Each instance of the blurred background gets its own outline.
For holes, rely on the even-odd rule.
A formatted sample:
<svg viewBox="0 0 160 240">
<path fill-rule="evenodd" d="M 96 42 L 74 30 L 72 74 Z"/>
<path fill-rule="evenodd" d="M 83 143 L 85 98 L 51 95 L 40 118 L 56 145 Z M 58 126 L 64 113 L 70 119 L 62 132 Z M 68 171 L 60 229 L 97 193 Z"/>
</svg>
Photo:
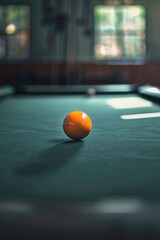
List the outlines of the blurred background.
<svg viewBox="0 0 160 240">
<path fill-rule="evenodd" d="M 159 32 L 160 20 L 159 16 L 160 8 L 160 0 L 154 0 L 150 1 L 144 0 L 86 0 L 18 0 L 1 0 L 0 5 L 0 87 L 5 85 L 18 86 L 21 84 L 42 85 L 79 85 L 120 84 L 129 83 L 139 85 L 149 83 L 159 85 L 160 73 L 159 62 L 160 64 L 160 36 Z"/>
<path fill-rule="evenodd" d="M 118 84 L 118 90 L 122 92 L 121 88 L 129 84 L 137 86 L 152 84 L 160 87 L 160 0 L 29 0 L 0 0 L 0 90 L 7 86 L 12 86 L 20 93 L 24 86 L 30 86 L 29 90 L 35 89 L 34 86 L 47 90 L 63 86 L 68 86 L 72 93 L 74 86 L 100 85 L 101 92 L 109 84 Z M 83 99 L 79 98 L 76 103 L 93 113 L 93 119 L 97 126 L 93 140 L 85 151 L 89 162 L 82 161 L 75 167 L 76 171 L 81 166 L 80 173 L 77 177 L 78 186 L 82 185 L 79 175 L 84 172 L 86 179 L 95 174 L 99 180 L 98 184 L 94 186 L 95 181 L 89 180 L 88 189 L 84 187 L 86 197 L 89 191 L 95 196 L 94 187 L 99 194 L 108 180 L 119 193 L 135 191 L 140 196 L 145 193 L 149 197 L 145 203 L 140 199 L 111 199 L 93 204 L 87 202 L 83 206 L 79 202 L 71 203 L 57 202 L 53 204 L 47 201 L 42 203 L 38 202 L 17 202 L 0 201 L 0 240 L 7 239 L 63 239 L 87 239 L 107 239 L 160 240 L 160 204 L 150 202 L 154 196 L 159 197 L 159 150 L 158 120 L 154 122 L 132 124 L 126 129 L 127 124 L 121 125 L 115 117 L 116 110 L 108 113 L 112 118 L 104 119 L 107 115 L 100 106 L 102 102 L 93 102 L 92 108 Z M 71 98 L 68 103 L 68 107 L 65 106 L 65 97 L 60 102 L 56 99 L 53 112 L 52 100 L 29 100 L 21 99 L 2 102 L 2 109 L 0 113 L 2 134 L 1 172 L 3 173 L 1 179 L 2 193 L 7 193 L 7 185 L 10 193 L 14 192 L 13 184 L 23 196 L 24 192 L 29 193 L 21 181 L 10 169 L 15 168 L 19 163 L 25 166 L 25 162 L 22 156 L 30 156 L 32 149 L 38 152 L 37 160 L 31 157 L 31 169 L 44 169 L 46 164 L 46 169 L 53 168 L 52 156 L 58 156 L 54 166 L 62 166 L 66 159 L 70 159 L 79 148 L 74 145 L 64 144 L 60 138 L 59 124 L 63 113 L 60 108 L 65 108 L 66 112 L 74 106 L 75 99 Z M 111 148 L 111 159 L 116 159 L 113 164 L 107 165 L 105 161 L 100 162 L 99 172 L 95 170 L 98 166 L 95 160 L 89 157 L 94 155 L 99 145 L 98 153 L 102 154 Z M 43 181 L 40 174 L 37 178 L 31 170 L 31 182 L 37 181 L 40 187 L 37 187 L 38 194 L 42 184 L 42 189 L 48 184 L 48 180 Z M 118 149 L 124 149 L 124 158 L 121 162 L 116 158 L 114 144 L 116 138 Z M 64 195 L 78 193 L 75 197 L 81 195 L 75 183 L 73 192 L 64 187 Z M 155 105 L 151 107 L 151 112 L 160 111 Z M 160 91 L 152 88 L 152 93 L 159 95 Z M 106 179 L 106 173 L 113 169 L 110 177 Z M 105 166 L 109 166 L 106 172 L 102 170 L 102 177 L 100 171 Z M 31 185 L 31 193 L 36 194 L 36 189 Z M 49 182 L 48 195 L 51 189 L 55 190 Z M 103 132 L 110 127 L 110 131 L 103 136 Z M 124 173 L 124 177 L 120 182 L 121 189 L 118 184 L 120 178 Z M 61 183 L 61 174 L 55 185 Z M 77 173 L 73 172 L 68 184 Z M 114 120 L 114 126 L 106 125 Z M 32 234 L 39 237 L 28 238 Z M 5 174 L 8 182 L 4 184 Z M 92 159 L 94 167 L 90 169 Z M 127 155 L 128 151 L 130 161 L 128 162 Z M 133 134 L 133 138 L 125 138 Z M 112 189 L 104 190 L 112 193 Z M 124 172 L 129 168 L 128 175 Z M 41 108 L 45 110 L 41 115 Z M 57 135 L 60 142 L 56 142 Z M 125 142 L 129 139 L 128 146 Z M 33 103 L 33 109 L 29 110 Z M 14 157 L 18 159 L 14 163 Z M 40 165 L 36 164 L 40 159 Z M 49 144 L 54 146 L 48 148 Z M 126 97 L 125 101 L 130 102 Z M 78 151 L 77 156 L 81 157 Z M 82 182 L 86 182 L 84 177 Z M 46 238 L 47 234 L 51 238 Z M 141 112 L 138 108 L 137 113 Z M 102 184 L 102 188 L 98 187 Z"/>
</svg>

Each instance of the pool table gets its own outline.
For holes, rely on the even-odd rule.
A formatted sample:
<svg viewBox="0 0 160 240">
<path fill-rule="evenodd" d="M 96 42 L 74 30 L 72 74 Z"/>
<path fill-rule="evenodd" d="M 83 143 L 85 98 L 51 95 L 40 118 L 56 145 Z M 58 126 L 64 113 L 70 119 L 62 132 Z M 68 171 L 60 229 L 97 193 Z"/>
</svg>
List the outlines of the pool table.
<svg viewBox="0 0 160 240">
<path fill-rule="evenodd" d="M 155 97 L 147 95 L 142 88 L 134 88 L 109 86 L 102 91 L 102 86 L 96 89 L 98 94 L 91 96 L 85 94 L 86 88 L 66 87 L 61 92 L 59 87 L 47 92 L 45 88 L 37 89 L 31 86 L 16 94 L 8 95 L 0 99 L 0 239 L 108 239 L 146 239 L 160 239 L 160 116 L 159 95 Z M 67 113 L 77 110 L 83 111 L 91 117 L 93 126 L 91 133 L 81 141 L 73 141 L 66 136 L 63 131 L 63 121 Z"/>
</svg>

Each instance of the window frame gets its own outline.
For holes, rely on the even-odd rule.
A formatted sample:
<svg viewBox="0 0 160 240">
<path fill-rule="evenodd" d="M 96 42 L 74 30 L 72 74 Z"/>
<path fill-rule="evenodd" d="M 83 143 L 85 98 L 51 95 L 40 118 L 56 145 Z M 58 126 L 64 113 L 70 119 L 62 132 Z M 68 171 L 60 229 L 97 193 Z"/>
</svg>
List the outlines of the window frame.
<svg viewBox="0 0 160 240">
<path fill-rule="evenodd" d="M 116 65 L 116 64 L 119 65 L 141 65 L 145 63 L 147 56 L 147 48 L 148 50 L 147 43 L 147 9 L 145 5 L 143 4 L 138 4 L 140 3 L 134 4 L 120 4 L 116 5 L 112 4 L 107 5 L 100 3 L 98 3 L 93 6 L 93 10 L 92 14 L 93 18 L 93 38 L 92 47 L 93 45 L 92 53 L 94 60 L 95 61 L 99 63 L 104 63 Z M 128 58 L 124 58 L 122 54 L 122 57 L 118 59 L 108 58 L 100 59 L 96 58 L 95 53 L 95 45 L 96 43 L 95 38 L 96 34 L 95 29 L 95 9 L 97 6 L 108 7 L 118 7 L 122 6 L 131 7 L 138 6 L 143 8 L 145 13 L 145 17 L 144 19 L 145 21 L 144 36 L 145 34 L 144 38 L 145 52 L 144 57 L 143 57 L 139 59 L 134 58 L 130 59 Z M 121 36 L 119 35 L 114 35 L 117 36 Z"/>
<path fill-rule="evenodd" d="M 24 61 L 23 62 L 27 61 L 31 58 L 32 48 L 32 9 L 31 4 L 19 3 L 14 3 L 10 2 L 6 4 L 4 4 L 3 1 L 0 5 L 0 7 L 4 7 L 6 8 L 8 6 L 24 6 L 29 7 L 30 16 L 29 21 L 29 43 L 28 56 L 24 58 L 18 58 L 14 57 L 10 59 L 7 58 L 7 52 L 3 58 L 0 58 L 0 62 L 8 62 L 6 63 L 11 62 L 11 63 L 14 62 L 20 62 Z M 4 34 L 3 37 L 0 33 L 0 38 L 1 36 L 5 39 L 7 35 L 8 34 Z M 7 45 L 6 43 L 6 47 L 7 49 Z"/>
</svg>

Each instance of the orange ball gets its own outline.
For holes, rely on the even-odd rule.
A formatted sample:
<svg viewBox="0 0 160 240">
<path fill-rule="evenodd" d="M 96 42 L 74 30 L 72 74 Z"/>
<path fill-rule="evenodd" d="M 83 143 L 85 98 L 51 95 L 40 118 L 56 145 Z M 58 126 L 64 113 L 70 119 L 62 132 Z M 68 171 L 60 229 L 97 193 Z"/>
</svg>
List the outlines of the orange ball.
<svg viewBox="0 0 160 240">
<path fill-rule="evenodd" d="M 90 132 L 92 128 L 92 123 L 90 118 L 86 113 L 79 111 L 75 111 L 70 113 L 65 117 L 63 124 L 63 128 L 66 135 L 70 138 L 76 140 L 80 140 L 86 137 Z"/>
</svg>

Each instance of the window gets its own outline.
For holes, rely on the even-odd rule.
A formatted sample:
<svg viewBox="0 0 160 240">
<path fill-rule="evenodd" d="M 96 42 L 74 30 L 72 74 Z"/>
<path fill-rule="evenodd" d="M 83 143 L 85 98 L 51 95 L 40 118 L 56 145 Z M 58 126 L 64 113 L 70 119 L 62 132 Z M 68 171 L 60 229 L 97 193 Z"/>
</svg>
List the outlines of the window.
<svg viewBox="0 0 160 240">
<path fill-rule="evenodd" d="M 114 6 L 107 6 L 97 5 L 94 10 L 94 23 L 95 21 L 94 28 L 95 32 L 94 47 L 94 55 L 97 60 L 107 60 L 122 61 L 120 62 L 133 60 L 136 61 L 143 61 L 145 54 L 146 50 L 145 41 L 145 25 L 146 27 L 145 18 L 145 7 L 138 5 L 126 6 L 128 5 Z"/>
<path fill-rule="evenodd" d="M 30 47 L 30 9 L 28 6 L 18 5 L 9 5 L 5 6 L 0 6 L 0 59 L 24 59 L 28 57 L 29 57 Z"/>
</svg>

